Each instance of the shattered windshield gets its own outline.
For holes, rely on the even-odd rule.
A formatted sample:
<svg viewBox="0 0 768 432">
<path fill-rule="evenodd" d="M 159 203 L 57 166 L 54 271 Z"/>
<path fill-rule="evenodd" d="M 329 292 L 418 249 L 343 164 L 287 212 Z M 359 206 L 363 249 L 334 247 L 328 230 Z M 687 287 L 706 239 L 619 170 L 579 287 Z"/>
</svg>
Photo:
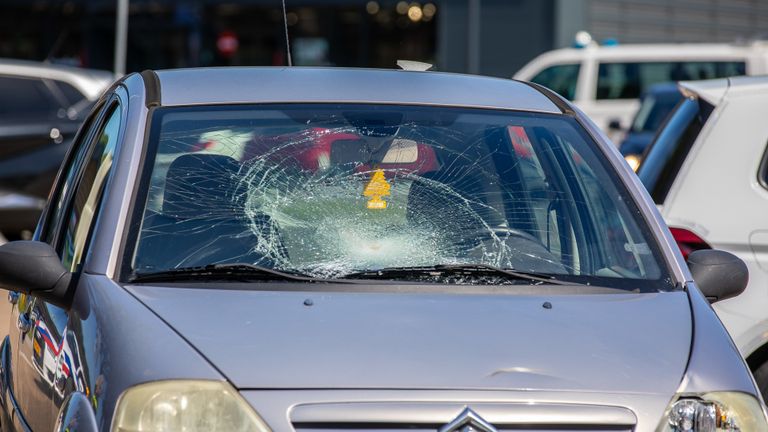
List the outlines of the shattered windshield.
<svg viewBox="0 0 768 432">
<path fill-rule="evenodd" d="M 132 275 L 214 265 L 243 264 L 324 279 L 336 279 L 368 272 L 396 269 L 397 280 L 408 279 L 409 268 L 466 265 L 482 266 L 585 282 L 598 281 L 606 286 L 621 280 L 668 281 L 658 252 L 638 212 L 593 143 L 574 119 L 558 115 L 457 108 L 378 105 L 291 104 L 281 105 L 160 108 L 154 112 L 146 161 L 130 266 Z"/>
</svg>

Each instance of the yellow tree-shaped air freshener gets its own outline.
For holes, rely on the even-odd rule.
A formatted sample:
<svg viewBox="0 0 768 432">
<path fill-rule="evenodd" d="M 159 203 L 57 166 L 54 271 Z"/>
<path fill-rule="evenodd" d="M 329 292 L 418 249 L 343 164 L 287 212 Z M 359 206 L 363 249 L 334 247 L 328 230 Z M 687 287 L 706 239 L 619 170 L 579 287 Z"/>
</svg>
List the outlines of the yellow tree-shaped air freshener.
<svg viewBox="0 0 768 432">
<path fill-rule="evenodd" d="M 387 206 L 387 202 L 381 198 L 390 195 L 390 186 L 385 177 L 384 173 L 381 169 L 377 169 L 370 180 L 366 185 L 363 191 L 363 195 L 370 198 L 367 203 L 367 209 L 385 209 Z"/>
</svg>

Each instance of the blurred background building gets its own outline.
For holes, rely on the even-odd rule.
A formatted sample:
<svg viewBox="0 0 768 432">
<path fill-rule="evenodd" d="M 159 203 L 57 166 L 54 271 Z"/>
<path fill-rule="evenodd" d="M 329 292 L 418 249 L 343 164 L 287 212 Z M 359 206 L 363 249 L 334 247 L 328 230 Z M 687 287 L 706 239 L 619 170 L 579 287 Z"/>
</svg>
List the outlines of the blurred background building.
<svg viewBox="0 0 768 432">
<path fill-rule="evenodd" d="M 300 65 L 320 65 L 394 67 L 396 59 L 410 59 L 435 63 L 437 69 L 509 77 L 527 61 L 546 50 L 570 45 L 577 30 L 588 30 L 597 41 L 618 38 L 620 43 L 657 42 L 727 42 L 768 37 L 768 0 L 430 0 L 410 1 L 388 0 L 287 0 L 289 28 L 294 61 Z M 126 70 L 217 65 L 279 65 L 285 63 L 284 34 L 280 0 L 130 0 Z M 51 61 L 109 70 L 113 66 L 116 0 L 2 0 L 0 7 L 0 57 Z"/>
</svg>

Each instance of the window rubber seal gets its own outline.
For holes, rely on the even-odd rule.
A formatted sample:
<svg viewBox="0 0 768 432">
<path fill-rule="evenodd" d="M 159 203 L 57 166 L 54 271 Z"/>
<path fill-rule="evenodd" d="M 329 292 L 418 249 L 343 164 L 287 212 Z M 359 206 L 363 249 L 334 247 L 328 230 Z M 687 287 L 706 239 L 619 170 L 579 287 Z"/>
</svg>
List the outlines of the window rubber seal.
<svg viewBox="0 0 768 432">
<path fill-rule="evenodd" d="M 147 108 L 161 106 L 161 89 L 159 77 L 155 71 L 151 70 L 145 70 L 140 73 L 145 86 L 146 92 L 145 104 Z"/>
<path fill-rule="evenodd" d="M 765 189 L 768 189 L 768 143 L 766 143 L 766 147 L 763 153 L 763 157 L 758 169 L 757 176 L 758 183 Z"/>
<path fill-rule="evenodd" d="M 571 116 L 575 116 L 575 112 L 571 106 L 559 95 L 553 91 L 546 87 L 536 83 L 529 81 L 516 80 L 519 82 L 527 85 L 531 87 L 539 92 L 550 100 L 556 107 L 560 109 L 563 114 Z"/>
</svg>

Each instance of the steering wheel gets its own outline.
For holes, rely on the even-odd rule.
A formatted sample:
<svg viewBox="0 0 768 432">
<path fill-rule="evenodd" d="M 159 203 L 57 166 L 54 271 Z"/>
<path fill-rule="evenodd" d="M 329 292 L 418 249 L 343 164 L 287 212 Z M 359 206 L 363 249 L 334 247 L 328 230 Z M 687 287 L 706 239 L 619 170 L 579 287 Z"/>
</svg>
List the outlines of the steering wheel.
<svg viewBox="0 0 768 432">
<path fill-rule="evenodd" d="M 465 255 L 473 255 L 480 251 L 484 252 L 497 248 L 496 243 L 506 244 L 509 239 L 516 238 L 520 243 L 520 247 L 513 248 L 525 252 L 521 254 L 513 254 L 509 257 L 510 261 L 508 265 L 515 267 L 523 264 L 523 262 L 531 260 L 539 262 L 536 267 L 545 272 L 562 273 L 564 269 L 559 258 L 552 254 L 538 238 L 528 232 L 518 229 L 503 227 L 494 227 L 487 229 L 468 231 L 455 244 Z"/>
</svg>

